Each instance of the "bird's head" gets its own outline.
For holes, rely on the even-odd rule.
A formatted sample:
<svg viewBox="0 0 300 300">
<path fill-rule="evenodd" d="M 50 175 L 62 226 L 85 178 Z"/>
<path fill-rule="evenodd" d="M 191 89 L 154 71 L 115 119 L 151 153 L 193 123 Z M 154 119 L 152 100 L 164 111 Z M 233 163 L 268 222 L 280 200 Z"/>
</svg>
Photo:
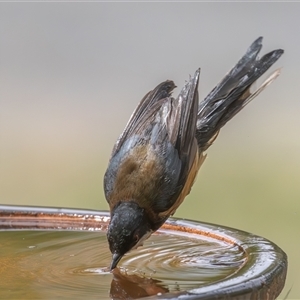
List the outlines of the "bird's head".
<svg viewBox="0 0 300 300">
<path fill-rule="evenodd" d="M 130 250 L 142 245 L 143 241 L 147 239 L 152 233 L 150 225 L 144 209 L 142 208 L 136 203 L 132 201 L 133 202 L 122 202 L 114 208 L 111 214 L 111 218 L 110 223 L 108 228 L 107 237 L 109 243 L 109 247 L 112 254 L 112 260 L 110 270 L 112 270 L 116 267 L 118 263 L 125 253 L 126 253 Z"/>
</svg>

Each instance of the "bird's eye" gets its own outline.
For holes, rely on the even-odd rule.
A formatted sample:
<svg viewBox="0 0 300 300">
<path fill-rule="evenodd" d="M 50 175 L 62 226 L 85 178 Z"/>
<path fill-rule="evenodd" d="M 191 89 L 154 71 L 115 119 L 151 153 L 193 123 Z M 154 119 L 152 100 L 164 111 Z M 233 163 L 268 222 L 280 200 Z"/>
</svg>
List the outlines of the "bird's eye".
<svg viewBox="0 0 300 300">
<path fill-rule="evenodd" d="M 134 236 L 134 241 L 136 244 L 139 240 L 139 237 L 136 233 Z"/>
</svg>

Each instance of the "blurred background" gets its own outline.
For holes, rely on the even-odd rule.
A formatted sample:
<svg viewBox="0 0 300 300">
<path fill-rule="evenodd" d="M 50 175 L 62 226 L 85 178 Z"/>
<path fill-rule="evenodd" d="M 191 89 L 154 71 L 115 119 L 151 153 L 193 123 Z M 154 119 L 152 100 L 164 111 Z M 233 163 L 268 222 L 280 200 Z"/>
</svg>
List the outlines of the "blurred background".
<svg viewBox="0 0 300 300">
<path fill-rule="evenodd" d="M 133 110 L 144 95 L 162 81 L 172 78 L 179 88 L 174 92 L 175 97 L 190 74 L 201 66 L 200 99 L 204 98 L 245 52 L 248 46 L 259 36 L 264 36 L 263 53 L 282 47 L 286 52 L 272 69 L 283 67 L 280 77 L 229 123 L 225 127 L 211 148 L 191 193 L 174 216 L 234 227 L 263 236 L 278 244 L 287 253 L 289 260 L 289 272 L 282 298 L 292 289 L 287 299 L 300 299 L 300 157 L 300 125 L 299 74 L 300 68 L 299 3 L 53 3 L 0 3 L 0 203 L 6 204 L 84 208 L 107 210 L 108 206 L 103 194 L 103 177 L 113 145 L 126 124 Z"/>
</svg>

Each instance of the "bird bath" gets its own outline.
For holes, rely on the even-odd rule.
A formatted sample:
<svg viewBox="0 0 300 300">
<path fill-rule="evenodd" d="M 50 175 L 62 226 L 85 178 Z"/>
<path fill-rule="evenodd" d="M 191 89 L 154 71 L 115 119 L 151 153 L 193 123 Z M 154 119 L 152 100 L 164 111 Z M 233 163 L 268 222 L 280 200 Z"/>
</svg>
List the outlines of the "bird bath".
<svg viewBox="0 0 300 300">
<path fill-rule="evenodd" d="M 284 286 L 287 269 L 287 256 L 279 247 L 264 238 L 234 229 L 212 224 L 170 218 L 161 229 L 145 242 L 144 246 L 130 252 L 120 261 L 119 268 L 112 273 L 107 271 L 111 258 L 105 234 L 109 220 L 109 213 L 101 211 L 32 207 L 0 206 L 0 272 L 1 280 L 0 299 L 72 299 L 76 298 L 97 299 L 135 299 L 145 297 L 149 299 L 276 299 Z"/>
</svg>

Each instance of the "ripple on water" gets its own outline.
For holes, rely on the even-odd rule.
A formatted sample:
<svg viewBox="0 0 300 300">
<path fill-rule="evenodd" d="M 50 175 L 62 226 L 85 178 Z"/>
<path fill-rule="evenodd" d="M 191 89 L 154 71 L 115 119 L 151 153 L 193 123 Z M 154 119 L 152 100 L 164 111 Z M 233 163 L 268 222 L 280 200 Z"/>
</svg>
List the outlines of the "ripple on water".
<svg viewBox="0 0 300 300">
<path fill-rule="evenodd" d="M 144 246 L 127 254 L 120 262 L 120 270 L 113 273 L 108 272 L 111 256 L 108 247 L 105 233 L 97 232 L 51 231 L 1 231 L 0 270 L 1 282 L 0 299 L 30 299 L 37 298 L 42 299 L 61 298 L 65 299 L 86 297 L 88 299 L 110 299 L 110 295 L 117 298 L 121 297 L 128 298 L 128 294 L 122 291 L 122 295 L 116 293 L 123 289 L 132 287 L 136 296 L 140 297 L 155 293 L 183 290 L 189 289 L 227 278 L 233 274 L 242 267 L 246 259 L 243 252 L 237 246 L 206 237 L 196 238 L 187 234 L 186 236 L 160 232 L 154 235 L 144 243 Z"/>
</svg>

